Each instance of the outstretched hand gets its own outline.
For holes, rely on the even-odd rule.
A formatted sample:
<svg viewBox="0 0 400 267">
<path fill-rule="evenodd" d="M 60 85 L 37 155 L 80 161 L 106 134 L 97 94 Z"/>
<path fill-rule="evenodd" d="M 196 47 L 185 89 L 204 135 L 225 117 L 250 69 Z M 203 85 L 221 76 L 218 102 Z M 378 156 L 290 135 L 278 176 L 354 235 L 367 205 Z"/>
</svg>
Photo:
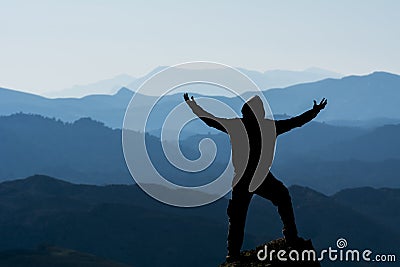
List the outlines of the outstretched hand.
<svg viewBox="0 0 400 267">
<path fill-rule="evenodd" d="M 193 95 L 190 100 L 188 93 L 184 93 L 184 99 L 188 104 L 193 101 L 194 102 L 195 102 L 194 99 Z"/>
<path fill-rule="evenodd" d="M 313 102 L 314 102 L 313 109 L 319 111 L 325 108 L 325 107 L 327 103 L 327 99 L 325 98 L 323 98 L 318 105 L 315 99 Z"/>
</svg>

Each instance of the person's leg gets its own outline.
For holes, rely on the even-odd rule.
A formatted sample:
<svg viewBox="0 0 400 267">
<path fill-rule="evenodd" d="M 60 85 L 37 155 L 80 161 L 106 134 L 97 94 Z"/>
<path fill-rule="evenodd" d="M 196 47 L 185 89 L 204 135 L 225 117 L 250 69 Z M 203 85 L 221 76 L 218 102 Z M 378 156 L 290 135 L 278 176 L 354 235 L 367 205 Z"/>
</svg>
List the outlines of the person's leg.
<svg viewBox="0 0 400 267">
<path fill-rule="evenodd" d="M 267 177 L 264 181 L 262 185 L 255 191 L 256 194 L 271 201 L 277 208 L 283 224 L 283 234 L 286 240 L 290 241 L 298 239 L 297 233 L 298 235 L 296 226 L 292 203 L 289 191 L 283 183 L 275 178 L 270 172 Z"/>
<path fill-rule="evenodd" d="M 227 245 L 228 253 L 227 260 L 231 260 L 239 257 L 244 237 L 244 231 L 248 207 L 252 197 L 252 194 L 248 192 L 248 188 L 242 188 L 237 186 L 233 188 L 231 200 L 230 198 L 229 202 L 227 212 L 229 219 L 229 225 L 228 232 Z"/>
</svg>

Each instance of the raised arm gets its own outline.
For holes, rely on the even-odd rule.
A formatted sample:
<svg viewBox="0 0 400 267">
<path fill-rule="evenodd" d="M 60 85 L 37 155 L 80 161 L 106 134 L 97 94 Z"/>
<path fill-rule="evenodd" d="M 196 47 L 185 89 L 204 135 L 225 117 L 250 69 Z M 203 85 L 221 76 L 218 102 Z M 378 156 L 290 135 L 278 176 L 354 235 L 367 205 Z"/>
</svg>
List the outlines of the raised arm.
<svg viewBox="0 0 400 267">
<path fill-rule="evenodd" d="M 195 114 L 204 122 L 209 126 L 219 130 L 226 133 L 227 132 L 223 125 L 222 121 L 224 120 L 224 119 L 216 117 L 212 114 L 206 111 L 198 105 L 195 101 L 193 95 L 190 99 L 187 93 L 184 94 L 184 99 L 193 112 Z"/>
<path fill-rule="evenodd" d="M 278 135 L 279 135 L 297 127 L 300 127 L 309 122 L 316 117 L 321 110 L 324 109 L 327 103 L 327 99 L 323 98 L 319 104 L 314 100 L 314 104 L 312 109 L 309 110 L 298 116 L 290 118 L 290 119 L 283 120 L 279 120 L 275 121 L 276 133 Z"/>
</svg>

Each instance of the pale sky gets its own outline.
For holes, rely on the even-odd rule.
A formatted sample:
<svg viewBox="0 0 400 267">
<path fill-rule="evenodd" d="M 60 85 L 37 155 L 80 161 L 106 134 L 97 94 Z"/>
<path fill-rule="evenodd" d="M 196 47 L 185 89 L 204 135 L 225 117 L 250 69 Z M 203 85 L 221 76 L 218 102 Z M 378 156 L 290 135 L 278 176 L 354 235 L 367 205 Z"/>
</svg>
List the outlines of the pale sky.
<svg viewBox="0 0 400 267">
<path fill-rule="evenodd" d="M 214 61 L 233 66 L 262 71 L 274 69 L 300 70 L 312 67 L 318 67 L 345 74 L 364 74 L 379 70 L 400 73 L 400 1 L 343 1 L 214 1 L 210 0 L 194 1 L 133 1 L 129 0 L 101 1 L 88 0 L 50 1 L 0 1 L 0 87 L 10 88 L 38 93 L 58 90 L 78 84 L 87 84 L 125 73 L 139 78 L 159 65 L 171 65 L 194 60 Z"/>
</svg>

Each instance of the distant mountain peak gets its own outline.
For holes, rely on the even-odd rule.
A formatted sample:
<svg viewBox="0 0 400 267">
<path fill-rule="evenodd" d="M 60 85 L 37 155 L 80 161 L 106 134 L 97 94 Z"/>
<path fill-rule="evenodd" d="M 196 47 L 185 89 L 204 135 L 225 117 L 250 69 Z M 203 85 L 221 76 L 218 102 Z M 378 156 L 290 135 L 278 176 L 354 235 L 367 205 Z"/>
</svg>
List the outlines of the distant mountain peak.
<svg viewBox="0 0 400 267">
<path fill-rule="evenodd" d="M 377 77 L 386 77 L 384 76 L 393 77 L 400 77 L 399 75 L 390 72 L 384 71 L 375 71 L 368 74 L 355 74 L 344 76 L 342 79 L 358 77 L 359 78 Z"/>
<path fill-rule="evenodd" d="M 89 95 L 93 95 L 104 94 L 108 95 L 116 93 L 120 88 L 126 86 L 136 80 L 136 78 L 131 76 L 127 74 L 121 74 L 108 79 L 104 79 L 96 82 L 83 85 L 75 85 L 69 88 L 64 89 L 57 91 L 48 92 L 45 94 L 49 97 L 63 98 L 68 97 L 84 97 Z"/>
<path fill-rule="evenodd" d="M 393 73 L 385 71 L 375 71 L 369 75 L 366 76 L 374 76 L 389 77 L 398 77 L 400 76 Z"/>
<path fill-rule="evenodd" d="M 103 127 L 105 126 L 104 123 L 93 119 L 89 117 L 83 117 L 73 122 L 73 125 L 78 126 L 86 126 L 90 127 L 94 126 L 99 127 Z"/>
<path fill-rule="evenodd" d="M 34 175 L 24 179 L 19 179 L 10 181 L 6 181 L 2 183 L 0 183 L 1 187 L 0 187 L 2 195 L 12 194 L 16 191 L 19 191 L 24 194 L 35 195 L 39 194 L 40 195 L 44 194 L 49 195 L 58 195 L 62 192 L 64 188 L 75 185 L 68 182 L 61 180 L 46 175 L 38 174 Z"/>
<path fill-rule="evenodd" d="M 114 95 L 120 95 L 118 96 L 122 95 L 126 96 L 127 95 L 132 95 L 134 92 L 130 89 L 126 87 L 123 87 L 119 89 Z"/>
<path fill-rule="evenodd" d="M 35 174 L 31 176 L 24 179 L 18 181 L 22 181 L 24 180 L 29 183 L 56 183 L 69 184 L 68 182 L 57 179 L 47 175 L 39 174 Z"/>
</svg>

